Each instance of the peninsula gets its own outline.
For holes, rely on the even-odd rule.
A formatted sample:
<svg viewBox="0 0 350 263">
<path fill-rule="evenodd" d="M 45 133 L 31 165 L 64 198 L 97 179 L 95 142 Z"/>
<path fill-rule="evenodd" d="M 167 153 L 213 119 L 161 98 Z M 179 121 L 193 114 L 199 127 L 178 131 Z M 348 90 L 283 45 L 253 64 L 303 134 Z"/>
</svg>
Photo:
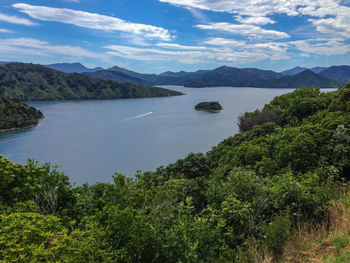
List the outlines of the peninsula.
<svg viewBox="0 0 350 263">
<path fill-rule="evenodd" d="M 0 97 L 0 132 L 2 132 L 24 128 L 28 128 L 37 125 L 40 119 L 44 117 L 41 111 L 22 103 L 16 102 L 10 99 Z"/>
</svg>

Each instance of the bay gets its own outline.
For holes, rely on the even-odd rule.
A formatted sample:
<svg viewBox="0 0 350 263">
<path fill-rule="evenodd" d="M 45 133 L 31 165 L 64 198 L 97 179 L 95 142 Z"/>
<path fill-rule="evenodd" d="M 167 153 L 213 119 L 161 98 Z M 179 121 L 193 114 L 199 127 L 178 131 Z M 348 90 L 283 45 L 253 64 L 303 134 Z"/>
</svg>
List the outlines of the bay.
<svg viewBox="0 0 350 263">
<path fill-rule="evenodd" d="M 79 184 L 111 181 L 114 172 L 119 172 L 133 177 L 137 170 L 153 170 L 162 165 L 164 166 L 186 156 L 190 152 L 206 152 L 225 138 L 233 135 L 238 132 L 237 121 L 238 116 L 247 111 L 251 111 L 262 107 L 274 97 L 292 91 L 288 89 L 236 88 L 228 87 L 202 88 L 187 88 L 179 86 L 163 86 L 187 94 L 182 96 L 159 98 L 107 100 L 66 101 L 34 102 L 26 103 L 41 110 L 45 116 L 38 126 L 28 129 L 8 132 L 0 134 L 0 154 L 16 162 L 25 163 L 28 158 L 37 160 L 41 163 L 49 162 L 54 165 L 61 165 L 60 170 L 70 177 L 71 181 Z M 219 113 L 211 113 L 194 110 L 194 106 L 201 101 L 218 101 L 225 109 Z"/>
</svg>

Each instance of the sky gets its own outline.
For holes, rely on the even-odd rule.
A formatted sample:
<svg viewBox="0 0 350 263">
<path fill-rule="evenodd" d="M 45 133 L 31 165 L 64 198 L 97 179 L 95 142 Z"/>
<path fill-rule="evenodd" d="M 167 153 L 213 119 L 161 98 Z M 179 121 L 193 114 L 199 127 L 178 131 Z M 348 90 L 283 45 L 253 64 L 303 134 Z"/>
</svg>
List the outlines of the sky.
<svg viewBox="0 0 350 263">
<path fill-rule="evenodd" d="M 297 66 L 308 67 L 340 65 L 348 65 L 350 60 L 350 0 L 169 0 L 17 0 L 0 0 L 0 61 L 13 61 L 43 64 L 80 62 L 88 67 L 101 67 L 108 68 L 115 65 L 144 73 L 160 73 L 166 71 L 195 71 L 201 69 L 212 69 L 223 65 L 242 68 L 251 67 L 281 71 Z"/>
</svg>

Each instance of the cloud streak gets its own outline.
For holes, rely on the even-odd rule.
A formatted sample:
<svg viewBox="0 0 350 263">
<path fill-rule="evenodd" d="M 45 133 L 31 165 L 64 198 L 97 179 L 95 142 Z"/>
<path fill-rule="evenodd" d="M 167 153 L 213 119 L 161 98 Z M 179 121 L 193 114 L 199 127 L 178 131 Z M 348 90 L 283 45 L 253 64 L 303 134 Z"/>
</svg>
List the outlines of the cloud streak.
<svg viewBox="0 0 350 263">
<path fill-rule="evenodd" d="M 91 29 L 110 31 L 117 31 L 129 33 L 142 36 L 151 39 L 158 39 L 166 41 L 170 40 L 172 37 L 169 32 L 169 31 L 163 28 L 150 25 L 141 24 L 129 22 L 114 17 L 81 11 L 63 8 L 56 8 L 44 6 L 37 6 L 21 3 L 13 4 L 13 7 L 19 9 L 19 11 L 28 15 L 35 19 L 46 21 L 54 21 Z"/>
<path fill-rule="evenodd" d="M 219 23 L 212 23 L 205 25 L 196 25 L 195 27 L 206 30 L 213 30 L 226 32 L 231 33 L 237 35 L 242 35 L 254 38 L 263 39 L 281 39 L 290 37 L 287 33 L 273 30 L 267 30 L 255 25 L 234 24 L 223 22 Z"/>
<path fill-rule="evenodd" d="M 53 45 L 47 42 L 36 39 L 30 38 L 9 38 L 7 39 L 0 39 L 0 54 L 8 55 L 8 51 L 17 52 L 20 56 L 20 54 L 29 55 L 35 55 L 47 57 L 55 55 L 67 56 L 77 58 L 87 58 L 104 59 L 106 56 L 103 54 L 95 53 L 78 46 L 60 45 Z"/>
<path fill-rule="evenodd" d="M 18 17 L 16 16 L 12 16 L 1 13 L 0 14 L 0 21 L 6 22 L 9 23 L 24 25 L 29 26 L 33 26 L 37 25 L 37 24 L 27 19 Z"/>
</svg>

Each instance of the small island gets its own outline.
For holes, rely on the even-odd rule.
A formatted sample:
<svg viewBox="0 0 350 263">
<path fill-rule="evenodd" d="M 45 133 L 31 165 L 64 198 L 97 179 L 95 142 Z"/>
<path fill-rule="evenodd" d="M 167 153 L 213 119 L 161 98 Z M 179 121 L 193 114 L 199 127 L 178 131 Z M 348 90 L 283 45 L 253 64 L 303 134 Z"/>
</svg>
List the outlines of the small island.
<svg viewBox="0 0 350 263">
<path fill-rule="evenodd" d="M 204 111 L 216 113 L 220 112 L 223 108 L 222 107 L 219 103 L 220 102 L 214 101 L 210 101 L 212 102 L 203 102 L 199 103 L 195 106 L 195 110 L 200 111 Z"/>
</svg>

